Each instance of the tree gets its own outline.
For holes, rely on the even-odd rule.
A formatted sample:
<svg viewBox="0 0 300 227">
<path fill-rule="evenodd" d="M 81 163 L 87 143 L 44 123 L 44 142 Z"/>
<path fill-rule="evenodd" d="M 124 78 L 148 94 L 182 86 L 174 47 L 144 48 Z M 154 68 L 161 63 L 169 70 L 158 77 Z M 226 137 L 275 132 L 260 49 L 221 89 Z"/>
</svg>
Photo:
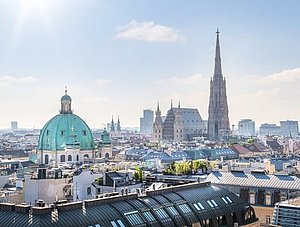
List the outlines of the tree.
<svg viewBox="0 0 300 227">
<path fill-rule="evenodd" d="M 134 177 L 136 181 L 138 181 L 142 182 L 143 180 L 143 174 L 142 170 L 138 167 L 135 167 L 135 171 L 136 170 L 134 174 Z"/>
</svg>

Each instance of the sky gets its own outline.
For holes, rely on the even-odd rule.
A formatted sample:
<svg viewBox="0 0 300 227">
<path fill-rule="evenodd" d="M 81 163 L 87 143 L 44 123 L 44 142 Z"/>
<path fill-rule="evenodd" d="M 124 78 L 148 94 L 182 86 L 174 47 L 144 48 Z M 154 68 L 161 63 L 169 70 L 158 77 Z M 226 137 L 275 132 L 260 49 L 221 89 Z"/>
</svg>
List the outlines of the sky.
<svg viewBox="0 0 300 227">
<path fill-rule="evenodd" d="M 250 118 L 256 121 L 256 126 L 266 122 L 279 124 L 280 120 L 300 120 L 300 107 L 299 103 L 300 91 L 300 26 L 299 1 L 267 1 L 255 0 L 223 1 L 209 0 L 205 1 L 193 0 L 187 1 L 169 0 L 1 0 L 0 2 L 0 128 L 10 128 L 10 121 L 18 121 L 20 128 L 40 128 L 52 117 L 58 113 L 60 106 L 60 100 L 66 86 L 72 99 L 74 112 L 86 121 L 91 128 L 103 128 L 113 115 L 115 120 L 119 114 L 122 126 L 138 126 L 143 109 L 156 109 L 158 100 L 163 114 L 169 110 L 171 99 L 176 106 L 179 100 L 182 107 L 198 108 L 203 119 L 208 118 L 209 80 L 213 74 L 216 27 L 220 29 L 220 39 L 223 75 L 226 77 L 230 124 L 236 124 L 240 119 Z"/>
</svg>

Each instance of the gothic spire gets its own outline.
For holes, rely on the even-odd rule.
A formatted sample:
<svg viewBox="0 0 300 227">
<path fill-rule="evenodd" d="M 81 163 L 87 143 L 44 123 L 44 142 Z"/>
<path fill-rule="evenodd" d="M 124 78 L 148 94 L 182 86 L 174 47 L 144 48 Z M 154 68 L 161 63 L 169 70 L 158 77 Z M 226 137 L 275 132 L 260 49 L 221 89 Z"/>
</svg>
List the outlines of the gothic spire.
<svg viewBox="0 0 300 227">
<path fill-rule="evenodd" d="M 219 76 L 223 77 L 222 76 L 221 59 L 220 49 L 219 38 L 219 32 L 220 34 L 218 27 L 216 33 L 217 34 L 216 43 L 215 61 L 214 76 L 214 77 Z"/>
<path fill-rule="evenodd" d="M 159 103 L 158 101 L 157 106 L 156 115 L 161 115 L 160 106 L 159 108 Z"/>
</svg>

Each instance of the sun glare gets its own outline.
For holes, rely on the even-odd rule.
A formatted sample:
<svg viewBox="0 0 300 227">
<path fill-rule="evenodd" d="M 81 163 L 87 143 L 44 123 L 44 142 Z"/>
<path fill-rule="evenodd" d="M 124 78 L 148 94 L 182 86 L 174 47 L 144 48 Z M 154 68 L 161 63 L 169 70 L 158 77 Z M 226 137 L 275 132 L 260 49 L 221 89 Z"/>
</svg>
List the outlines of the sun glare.
<svg viewBox="0 0 300 227">
<path fill-rule="evenodd" d="M 34 12 L 34 11 L 39 13 L 42 14 L 46 13 L 46 12 L 52 4 L 49 4 L 52 2 L 48 0 L 20 0 L 21 8 L 21 9 L 23 13 Z M 54 2 L 53 0 L 52 3 Z"/>
</svg>

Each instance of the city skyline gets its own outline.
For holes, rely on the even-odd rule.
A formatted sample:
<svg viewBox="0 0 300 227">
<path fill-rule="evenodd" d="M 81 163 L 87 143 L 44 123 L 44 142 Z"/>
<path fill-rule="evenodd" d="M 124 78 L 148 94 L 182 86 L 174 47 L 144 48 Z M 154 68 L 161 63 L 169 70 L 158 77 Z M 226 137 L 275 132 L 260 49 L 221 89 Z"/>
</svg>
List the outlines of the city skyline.
<svg viewBox="0 0 300 227">
<path fill-rule="evenodd" d="M 56 1 L 16 0 L 0 2 L 0 49 L 0 101 L 1 105 L 0 128 L 9 128 L 11 121 L 18 121 L 20 128 L 41 128 L 49 118 L 58 113 L 60 98 L 63 94 L 65 84 L 73 100 L 74 113 L 79 115 L 93 128 L 100 128 L 111 120 L 111 115 L 120 116 L 122 126 L 138 126 L 143 109 L 156 109 L 157 100 L 164 116 L 170 107 L 170 100 L 180 101 L 182 106 L 198 108 L 203 119 L 208 119 L 209 80 L 213 76 L 215 37 L 216 26 L 220 28 L 220 37 L 223 73 L 227 81 L 227 94 L 230 123 L 236 125 L 239 120 L 245 118 L 252 118 L 258 126 L 265 122 L 278 124 L 280 120 L 299 120 L 300 108 L 297 104 L 299 93 L 300 68 L 298 58 L 300 51 L 297 41 L 299 31 L 297 22 L 300 18 L 297 12 L 300 3 L 291 0 L 286 3 L 274 1 L 271 6 L 267 2 L 253 1 L 225 1 L 200 2 L 192 0 L 189 5 L 179 1 L 165 2 L 130 1 L 126 3 L 118 1 Z"/>
</svg>

